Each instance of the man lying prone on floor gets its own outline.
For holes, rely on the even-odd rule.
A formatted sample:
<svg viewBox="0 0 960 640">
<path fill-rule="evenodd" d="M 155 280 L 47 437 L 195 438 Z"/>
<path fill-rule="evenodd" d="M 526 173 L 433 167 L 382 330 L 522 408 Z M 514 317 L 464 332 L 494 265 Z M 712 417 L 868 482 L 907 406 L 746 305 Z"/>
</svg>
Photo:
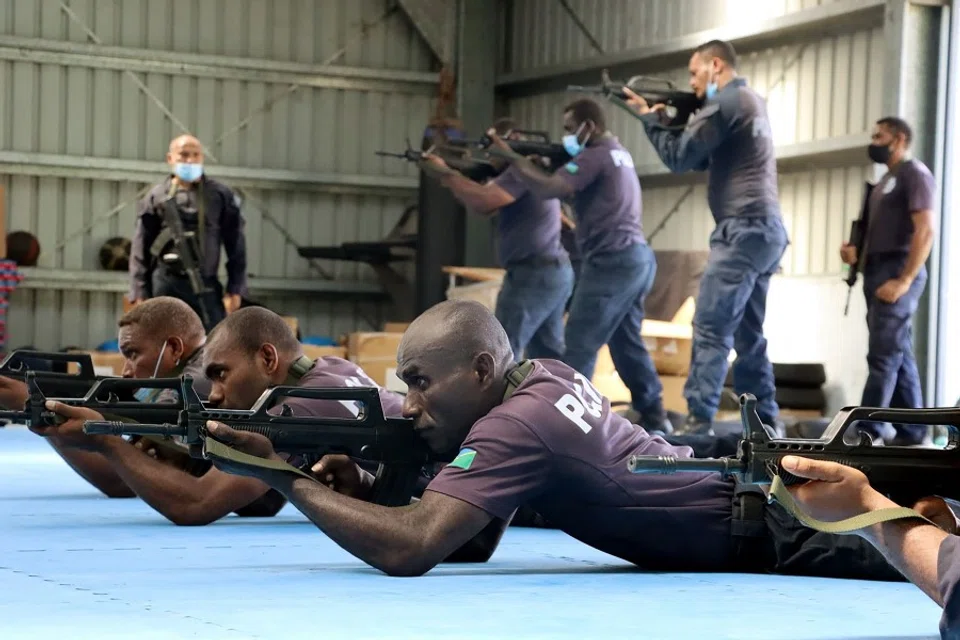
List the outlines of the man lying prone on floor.
<svg viewBox="0 0 960 640">
<path fill-rule="evenodd" d="M 167 464 L 119 436 L 87 435 L 82 431 L 85 420 L 104 420 L 96 411 L 54 404 L 49 409 L 70 419 L 61 426 L 33 429 L 66 447 L 100 457 L 126 487 L 173 523 L 180 525 L 205 525 L 235 512 L 241 515 L 274 516 L 286 502 L 281 496 L 260 480 L 223 473 L 207 463 L 198 471 Z M 198 383 L 205 384 L 209 390 L 207 405 L 224 409 L 250 409 L 267 389 L 281 385 L 315 387 L 377 386 L 357 365 L 339 358 L 326 357 L 311 361 L 303 355 L 301 344 L 281 317 L 265 308 L 249 307 L 230 313 L 211 333 L 203 350 L 202 368 L 190 372 Z M 353 403 L 285 397 L 284 403 L 293 409 L 295 414 L 351 418 L 357 414 Z M 386 415 L 399 415 L 402 401 L 399 395 L 381 388 L 381 399 Z M 135 307 L 133 313 L 150 305 L 155 300 L 148 300 Z M 193 314 L 201 332 L 200 318 Z"/>
<path fill-rule="evenodd" d="M 432 307 L 409 326 L 398 351 L 398 373 L 409 387 L 402 411 L 433 451 L 456 456 L 428 485 L 420 501 L 406 507 L 383 507 L 351 496 L 363 496 L 371 481 L 349 459 L 326 457 L 327 469 L 336 469 L 338 492 L 318 482 L 281 470 L 269 470 L 213 456 L 217 468 L 260 481 L 281 493 L 339 545 L 368 564 L 390 575 L 414 576 L 424 574 L 482 531 L 496 541 L 519 506 L 527 504 L 563 531 L 589 545 L 652 571 L 771 571 L 788 574 L 902 581 L 904 577 L 867 543 L 857 537 L 829 535 L 809 530 L 753 487 L 741 487 L 718 474 L 636 475 L 628 473 L 627 460 L 632 454 L 690 457 L 691 448 L 672 446 L 612 413 L 608 403 L 584 377 L 557 361 L 533 361 L 531 366 L 515 364 L 505 330 L 485 307 L 472 301 L 450 300 Z M 267 438 L 210 422 L 209 435 L 247 454 L 279 460 Z"/>
</svg>

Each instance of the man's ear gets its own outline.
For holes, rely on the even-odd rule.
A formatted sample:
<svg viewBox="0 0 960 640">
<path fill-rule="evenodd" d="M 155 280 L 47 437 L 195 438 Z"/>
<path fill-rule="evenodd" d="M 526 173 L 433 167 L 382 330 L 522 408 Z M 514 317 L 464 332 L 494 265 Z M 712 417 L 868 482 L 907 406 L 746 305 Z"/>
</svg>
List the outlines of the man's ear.
<svg viewBox="0 0 960 640">
<path fill-rule="evenodd" d="M 496 372 L 496 365 L 492 355 L 486 352 L 482 352 L 474 357 L 474 370 L 481 385 L 485 387 L 493 383 Z"/>
<path fill-rule="evenodd" d="M 175 361 L 180 361 L 185 355 L 185 346 L 183 340 L 179 337 L 173 336 L 167 339 L 167 351 L 173 356 Z"/>
<path fill-rule="evenodd" d="M 274 375 L 277 371 L 279 367 L 279 357 L 275 346 L 269 343 L 264 343 L 260 348 L 257 355 L 263 364 L 268 375 Z"/>
</svg>

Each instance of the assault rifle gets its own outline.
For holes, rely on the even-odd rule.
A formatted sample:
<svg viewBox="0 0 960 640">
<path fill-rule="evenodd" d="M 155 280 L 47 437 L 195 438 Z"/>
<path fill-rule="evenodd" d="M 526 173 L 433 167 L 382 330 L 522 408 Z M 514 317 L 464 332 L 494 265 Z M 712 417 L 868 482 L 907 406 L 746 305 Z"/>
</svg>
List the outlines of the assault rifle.
<svg viewBox="0 0 960 640">
<path fill-rule="evenodd" d="M 213 289 L 207 286 L 200 272 L 200 265 L 202 261 L 202 252 L 200 244 L 204 229 L 200 228 L 197 232 L 188 232 L 184 229 L 179 209 L 173 197 L 168 197 L 161 205 L 164 220 L 173 241 L 173 252 L 164 254 L 161 258 L 165 263 L 183 271 L 198 302 L 202 322 L 208 331 L 212 329 L 211 320 L 215 315 L 211 308 L 211 298 L 214 294 Z"/>
<path fill-rule="evenodd" d="M 624 83 L 611 81 L 607 70 L 603 70 L 600 84 L 587 86 L 571 85 L 566 88 L 570 92 L 599 94 L 635 117 L 639 117 L 627 104 L 628 97 L 624 91 L 624 86 L 641 97 L 652 107 L 657 104 L 663 104 L 668 108 L 661 112 L 661 124 L 669 127 L 684 126 L 692 114 L 702 107 L 704 101 L 692 92 L 679 90 L 671 80 L 640 75 L 632 76 Z"/>
<path fill-rule="evenodd" d="M 371 501 L 388 506 L 407 505 L 414 494 L 421 470 L 428 463 L 450 460 L 433 456 L 425 442 L 414 432 L 412 419 L 384 416 L 378 389 L 372 387 L 334 388 L 319 388 L 280 386 L 265 391 L 250 410 L 224 410 L 205 407 L 193 387 L 193 377 L 185 376 L 181 380 L 184 406 L 176 421 L 152 424 L 131 424 L 113 421 L 86 421 L 84 431 L 89 434 L 136 435 L 175 439 L 187 447 L 192 458 L 209 458 L 212 447 L 217 455 L 234 457 L 242 454 L 208 437 L 206 426 L 208 420 L 218 421 L 236 430 L 259 433 L 271 440 L 275 451 L 300 458 L 299 468 L 307 468 L 327 454 L 344 454 L 358 460 L 378 463 Z M 267 413 L 282 397 L 357 403 L 359 410 L 356 419 L 313 416 L 295 416 L 289 405 L 281 404 L 279 413 Z M 252 457 L 253 463 L 262 466 L 265 461 Z"/>
<path fill-rule="evenodd" d="M 505 143 L 509 146 L 512 152 L 526 157 L 535 156 L 539 158 L 545 169 L 551 172 L 555 171 L 573 158 L 566 150 L 562 144 L 551 142 L 548 132 L 515 129 L 511 132 L 526 135 L 531 139 L 504 139 Z M 449 147 L 461 147 L 473 152 L 479 152 L 481 156 L 510 157 L 507 153 L 494 146 L 492 138 L 485 134 L 477 140 L 456 140 L 445 143 Z"/>
<path fill-rule="evenodd" d="M 56 426 L 65 421 L 63 417 L 46 409 L 45 405 L 48 400 L 53 400 L 69 406 L 88 408 L 96 411 L 107 418 L 119 421 L 126 420 L 149 422 L 175 420 L 183 406 L 182 402 L 153 403 L 121 399 L 131 397 L 137 389 L 172 389 L 179 394 L 182 387 L 180 378 L 154 378 L 148 379 L 106 378 L 94 383 L 83 396 L 57 397 L 48 396 L 40 387 L 40 373 L 28 371 L 25 377 L 30 393 L 26 406 L 20 411 L 0 411 L 0 419 L 30 426 Z"/>
<path fill-rule="evenodd" d="M 90 355 L 83 353 L 73 353 L 15 350 L 6 356 L 0 363 L 0 376 L 26 382 L 27 373 L 32 374 L 36 384 L 43 393 L 48 396 L 77 398 L 85 395 L 99 381 L 116 379 L 112 377 L 97 376 Z M 78 369 L 77 373 L 53 371 L 35 371 L 30 368 L 31 361 L 44 361 L 66 365 L 75 364 Z M 133 399 L 132 391 L 122 397 Z"/>
<path fill-rule="evenodd" d="M 752 394 L 742 394 L 740 398 L 741 419 L 744 431 L 736 456 L 714 459 L 692 459 L 669 456 L 630 456 L 627 469 L 636 474 L 671 474 L 677 472 L 717 472 L 749 484 L 770 484 L 776 474 L 785 486 L 806 482 L 781 468 L 780 461 L 784 456 L 791 455 L 840 463 L 860 470 L 867 476 L 872 487 L 902 505 L 912 505 L 920 498 L 934 495 L 953 500 L 960 499 L 960 408 L 890 409 L 863 407 L 847 407 L 838 412 L 819 439 L 773 438 L 756 413 L 757 400 Z M 858 421 L 868 421 L 947 426 L 949 434 L 946 448 L 922 448 L 895 446 L 874 446 L 871 438 L 861 431 L 858 444 L 846 444 L 843 434 Z"/>
<path fill-rule="evenodd" d="M 458 153 L 454 156 L 447 154 L 436 153 L 441 156 L 450 168 L 475 181 L 482 181 L 497 174 L 497 170 L 488 162 L 469 157 L 464 153 Z M 406 149 L 402 152 L 375 151 L 376 155 L 401 159 L 410 162 L 417 163 L 420 167 L 441 175 L 447 172 L 425 162 L 424 155 L 428 153 L 434 153 L 433 147 L 427 151 L 414 150 L 408 138 L 406 142 Z M 444 144 L 444 151 L 454 148 L 453 143 L 461 143 L 459 139 Z"/>
<path fill-rule="evenodd" d="M 845 279 L 848 289 L 844 311 L 844 317 L 848 314 L 852 290 L 857 281 L 860 269 L 865 259 L 864 253 L 867 228 L 869 223 L 869 199 L 875 185 L 867 181 L 865 188 L 865 192 L 859 217 L 851 223 L 850 234 L 848 243 L 857 249 L 857 262 L 849 266 L 849 270 Z"/>
</svg>

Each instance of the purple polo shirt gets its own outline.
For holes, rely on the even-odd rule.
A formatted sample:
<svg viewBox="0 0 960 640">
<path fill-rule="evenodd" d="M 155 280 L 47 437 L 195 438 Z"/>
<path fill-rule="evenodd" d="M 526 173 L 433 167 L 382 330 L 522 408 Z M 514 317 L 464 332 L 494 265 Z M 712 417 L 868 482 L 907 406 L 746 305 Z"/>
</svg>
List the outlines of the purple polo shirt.
<svg viewBox="0 0 960 640">
<path fill-rule="evenodd" d="M 960 581 L 960 537 L 952 535 L 944 539 L 939 548 L 937 568 L 939 591 L 943 601 L 943 612 L 940 623 L 941 638 L 960 638 L 960 590 L 957 585 Z"/>
<path fill-rule="evenodd" d="M 517 169 L 511 166 L 492 182 L 515 199 L 513 203 L 500 209 L 497 224 L 498 256 L 501 266 L 505 268 L 512 264 L 535 259 L 550 259 L 566 257 L 566 253 L 561 244 L 560 235 L 561 229 L 560 202 L 556 198 L 544 200 L 536 198 L 529 190 L 527 186 L 517 175 Z"/>
<path fill-rule="evenodd" d="M 631 474 L 626 467 L 630 455 L 668 455 L 692 457 L 692 448 L 672 446 L 610 411 L 609 402 L 581 375 L 558 361 L 540 360 L 512 396 L 475 423 L 464 442 L 457 461 L 446 466 L 426 488 L 469 503 L 504 521 L 521 505 L 527 504 L 564 532 L 597 549 L 651 570 L 696 571 L 719 571 L 733 568 L 731 531 L 733 483 L 716 474 L 686 473 L 664 476 Z"/>
<path fill-rule="evenodd" d="M 901 163 L 894 172 L 887 172 L 871 192 L 869 202 L 869 218 L 866 242 L 866 255 L 897 253 L 908 254 L 914 231 L 912 213 L 926 209 L 933 209 L 936 187 L 934 178 L 928 168 L 920 161 L 913 159 Z"/>
<path fill-rule="evenodd" d="M 642 208 L 640 184 L 631 154 L 610 134 L 596 140 L 555 173 L 575 190 L 574 205 L 577 217 L 576 237 L 579 252 L 584 258 L 596 253 L 616 252 L 645 241 L 642 230 Z"/>
<path fill-rule="evenodd" d="M 316 359 L 316 365 L 299 380 L 297 387 L 319 388 L 326 387 L 378 387 L 383 411 L 386 416 L 400 416 L 402 412 L 403 397 L 376 384 L 359 366 L 347 360 L 331 356 L 327 356 Z M 291 407 L 295 416 L 303 416 L 307 415 L 342 418 L 356 418 L 360 409 L 354 401 L 338 401 L 297 398 L 284 398 L 283 403 Z M 279 406 L 274 409 L 279 412 Z"/>
</svg>

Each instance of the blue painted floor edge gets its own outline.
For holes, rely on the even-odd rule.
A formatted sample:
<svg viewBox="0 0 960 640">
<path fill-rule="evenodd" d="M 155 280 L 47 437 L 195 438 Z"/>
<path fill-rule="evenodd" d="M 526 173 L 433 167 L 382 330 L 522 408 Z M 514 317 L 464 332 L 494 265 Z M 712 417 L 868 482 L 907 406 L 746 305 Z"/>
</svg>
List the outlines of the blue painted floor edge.
<svg viewBox="0 0 960 640">
<path fill-rule="evenodd" d="M 673 638 L 844 640 L 938 638 L 939 608 L 912 585 L 740 574 L 649 574 L 554 531 L 510 528 L 490 563 L 469 565 L 444 565 L 419 578 L 388 578 L 348 555 L 288 505 L 275 519 L 243 519 L 233 516 L 206 527 L 175 527 L 137 499 L 106 499 L 73 473 L 40 438 L 19 427 L 0 428 L 0 640 L 51 638 L 152 640 L 156 638 L 263 639 L 314 636 L 328 638 Z"/>
</svg>

